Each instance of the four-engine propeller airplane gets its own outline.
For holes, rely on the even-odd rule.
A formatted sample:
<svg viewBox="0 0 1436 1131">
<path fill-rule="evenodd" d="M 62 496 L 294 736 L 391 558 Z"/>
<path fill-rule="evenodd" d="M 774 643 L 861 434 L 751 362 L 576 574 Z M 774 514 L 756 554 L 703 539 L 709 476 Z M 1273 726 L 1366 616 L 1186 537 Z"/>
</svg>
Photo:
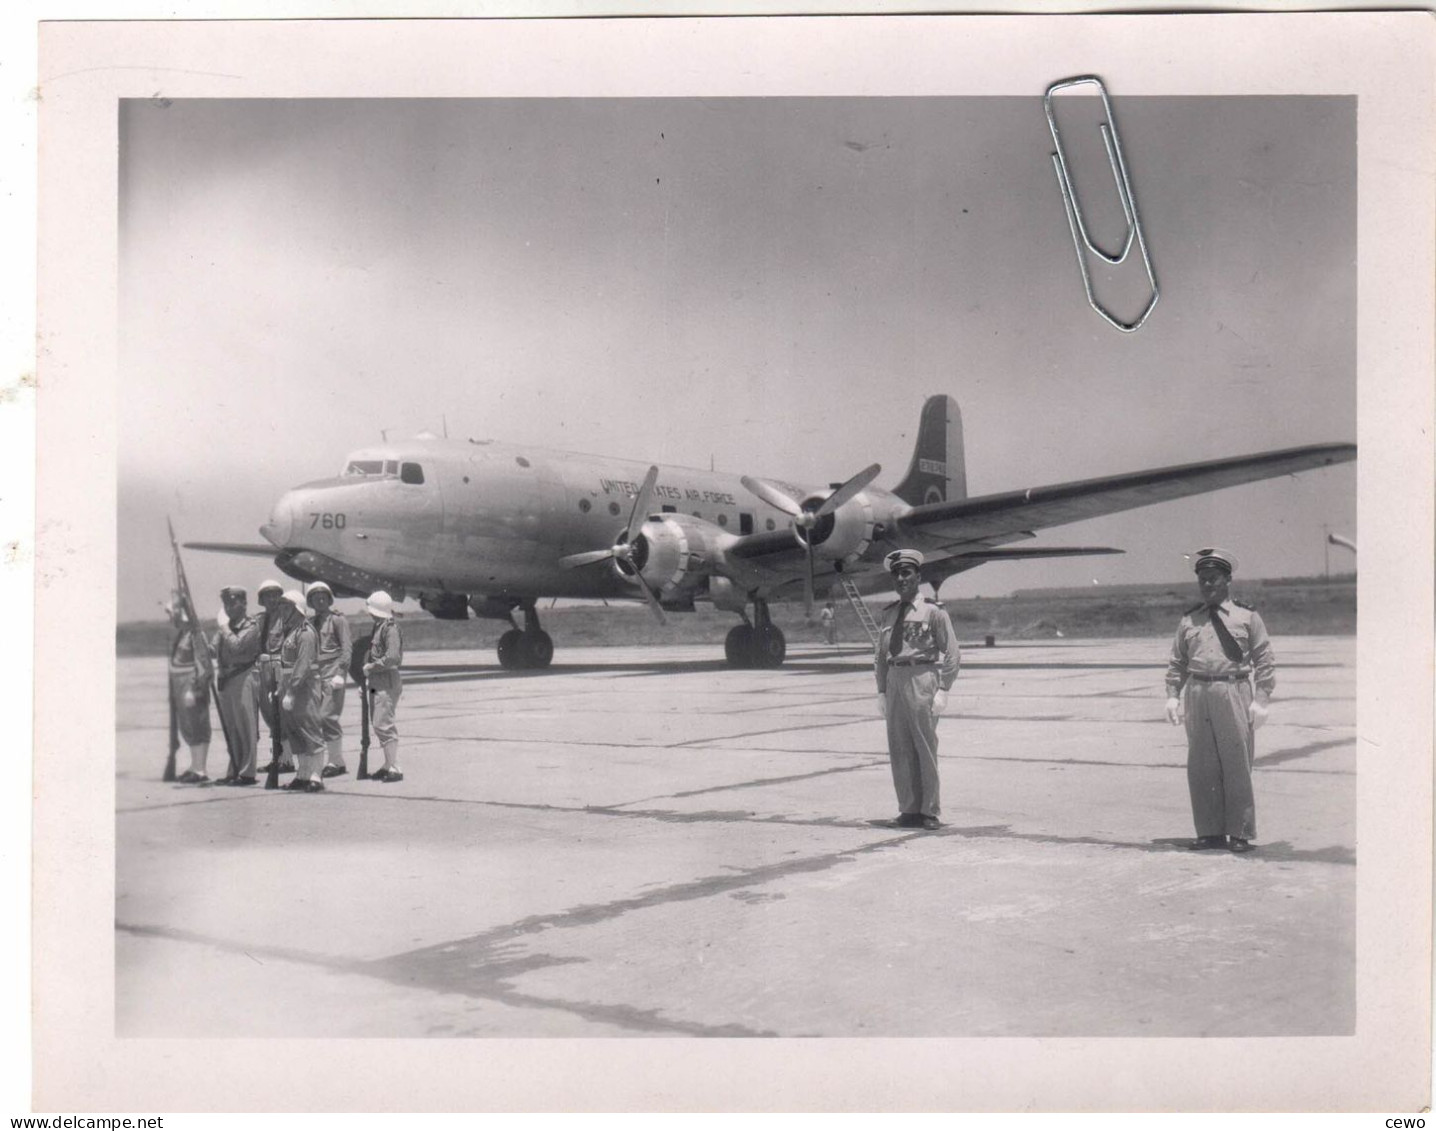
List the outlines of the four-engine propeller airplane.
<svg viewBox="0 0 1436 1131">
<path fill-rule="evenodd" d="M 427 437 L 363 448 L 350 454 L 340 475 L 297 486 L 280 497 L 260 531 L 270 545 L 189 542 L 191 549 L 270 556 L 281 571 L 302 581 L 324 580 L 339 596 L 363 596 L 383 588 L 398 600 L 415 595 L 424 609 L 441 619 L 497 618 L 514 625 L 498 641 L 498 659 L 505 668 L 546 667 L 554 645 L 539 623 L 536 601 L 549 597 L 644 599 L 660 622 L 666 610 L 690 610 L 700 597 L 743 618 L 725 640 L 731 666 L 777 666 L 785 658 L 785 638 L 768 614 L 774 600 L 803 599 L 811 612 L 815 591 L 844 581 L 856 595 L 887 590 L 882 557 L 897 546 L 917 547 L 927 556 L 922 579 L 936 588 L 948 577 L 991 561 L 1121 553 L 1117 548 L 1013 546 L 1041 529 L 1355 459 L 1355 444 L 1320 444 L 976 497 L 968 497 L 960 413 L 953 398 L 939 394 L 924 404 L 915 451 L 905 477 L 890 490 L 875 486 L 878 464 L 826 489 L 688 468 L 660 468 L 601 457 L 480 441 Z"/>
</svg>

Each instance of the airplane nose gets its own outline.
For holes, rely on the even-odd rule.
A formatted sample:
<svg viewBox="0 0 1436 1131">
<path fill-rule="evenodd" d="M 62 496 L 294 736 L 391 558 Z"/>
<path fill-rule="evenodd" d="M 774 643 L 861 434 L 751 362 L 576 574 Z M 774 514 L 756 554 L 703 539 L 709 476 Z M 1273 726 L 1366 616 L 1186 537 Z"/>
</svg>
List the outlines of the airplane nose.
<svg viewBox="0 0 1436 1131">
<path fill-rule="evenodd" d="M 291 495 L 284 495 L 272 508 L 269 520 L 260 527 L 260 533 L 275 546 L 282 547 L 288 545 L 293 529 L 294 522 L 293 518 L 294 510 Z"/>
</svg>

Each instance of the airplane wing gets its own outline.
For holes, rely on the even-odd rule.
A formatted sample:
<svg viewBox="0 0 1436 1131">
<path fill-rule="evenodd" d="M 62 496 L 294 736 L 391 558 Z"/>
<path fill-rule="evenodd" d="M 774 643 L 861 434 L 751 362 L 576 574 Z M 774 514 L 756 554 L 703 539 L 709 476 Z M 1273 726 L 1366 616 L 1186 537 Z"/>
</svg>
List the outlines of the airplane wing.
<svg viewBox="0 0 1436 1131">
<path fill-rule="evenodd" d="M 196 542 L 185 542 L 183 547 L 202 551 L 272 558 L 281 552 L 278 548 L 272 545 Z"/>
<path fill-rule="evenodd" d="M 887 537 L 890 541 L 912 534 L 943 548 L 957 550 L 965 544 L 1000 541 L 1032 534 L 1037 530 L 1287 474 L 1353 460 L 1357 453 L 1355 444 L 1322 444 L 1196 463 L 918 506 L 898 517 Z"/>
</svg>

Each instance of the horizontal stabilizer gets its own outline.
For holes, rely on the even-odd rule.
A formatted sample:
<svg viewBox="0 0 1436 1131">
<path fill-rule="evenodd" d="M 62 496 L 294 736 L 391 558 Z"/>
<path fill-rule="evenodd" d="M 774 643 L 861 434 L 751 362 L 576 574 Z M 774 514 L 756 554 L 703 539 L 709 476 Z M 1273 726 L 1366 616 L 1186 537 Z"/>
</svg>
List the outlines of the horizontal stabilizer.
<svg viewBox="0 0 1436 1131">
<path fill-rule="evenodd" d="M 281 551 L 273 545 L 197 542 L 185 542 L 185 548 L 208 552 L 225 553 L 246 556 L 255 556 L 272 558 Z"/>
</svg>

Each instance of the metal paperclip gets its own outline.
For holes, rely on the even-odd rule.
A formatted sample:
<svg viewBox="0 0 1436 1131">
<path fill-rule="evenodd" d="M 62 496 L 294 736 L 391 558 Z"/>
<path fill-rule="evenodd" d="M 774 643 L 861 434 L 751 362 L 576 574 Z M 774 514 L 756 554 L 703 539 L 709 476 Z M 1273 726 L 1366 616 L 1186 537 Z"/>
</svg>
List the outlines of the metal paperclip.
<svg viewBox="0 0 1436 1131">
<path fill-rule="evenodd" d="M 1100 78 L 1091 74 L 1054 82 L 1044 94 L 1044 107 L 1056 150 L 1051 156 L 1065 207 L 1087 299 L 1093 309 L 1120 332 L 1129 333 L 1140 328 L 1158 301 L 1160 294 L 1141 226 L 1108 95 Z M 1052 103 L 1055 91 L 1082 84 L 1095 84 L 1102 100 L 1105 119 L 1099 127 L 1116 185 L 1119 201 L 1127 223 L 1127 234 L 1118 253 L 1109 253 L 1098 246 L 1089 235 L 1069 173 Z M 1127 259 L 1134 241 L 1139 249 L 1151 290 L 1151 299 L 1140 315 L 1131 323 L 1120 322 L 1101 306 L 1095 296 L 1084 248 L 1110 265 L 1120 265 Z"/>
</svg>

